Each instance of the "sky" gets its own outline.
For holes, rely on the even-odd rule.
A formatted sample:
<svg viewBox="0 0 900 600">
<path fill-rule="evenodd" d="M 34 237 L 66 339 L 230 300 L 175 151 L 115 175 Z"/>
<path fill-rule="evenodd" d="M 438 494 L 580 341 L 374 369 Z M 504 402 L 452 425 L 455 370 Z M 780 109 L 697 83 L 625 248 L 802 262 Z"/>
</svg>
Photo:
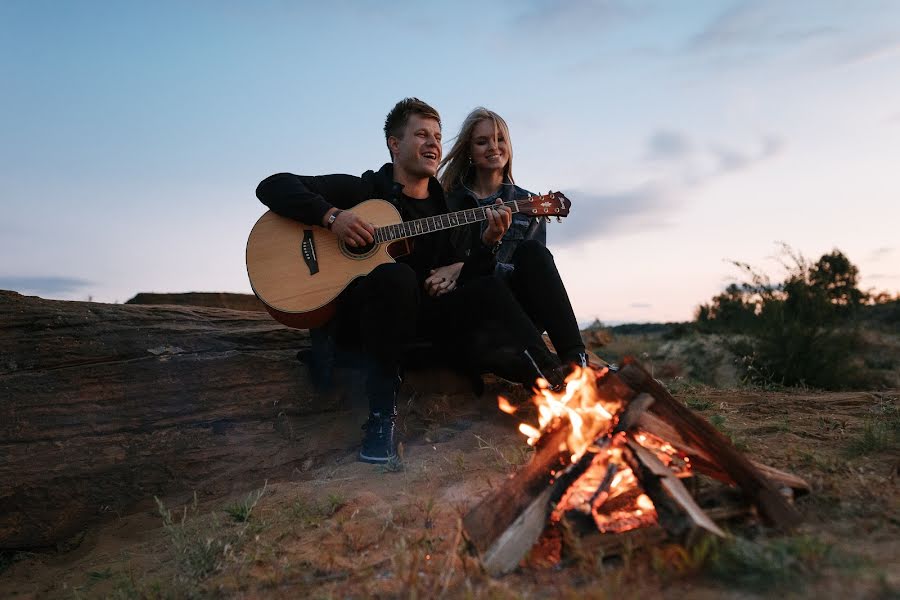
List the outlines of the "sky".
<svg viewBox="0 0 900 600">
<path fill-rule="evenodd" d="M 359 174 L 390 160 L 381 131 L 385 114 L 401 97 L 418 96 L 441 111 L 447 153 L 465 115 L 479 105 L 499 112 L 510 125 L 516 183 L 534 192 L 563 191 L 573 204 L 569 218 L 548 225 L 548 241 L 581 322 L 689 321 L 698 307 L 742 275 L 730 261 L 747 262 L 778 279 L 780 243 L 813 260 L 837 247 L 860 269 L 861 288 L 898 293 L 900 284 L 900 1 L 830 1 L 513 0 L 438 2 L 339 0 L 329 3 L 280 0 L 151 1 L 0 0 L 0 287 L 47 298 L 123 303 L 138 292 L 251 291 L 243 261 L 247 234 L 265 209 L 253 195 L 258 182 L 273 172 Z"/>
</svg>

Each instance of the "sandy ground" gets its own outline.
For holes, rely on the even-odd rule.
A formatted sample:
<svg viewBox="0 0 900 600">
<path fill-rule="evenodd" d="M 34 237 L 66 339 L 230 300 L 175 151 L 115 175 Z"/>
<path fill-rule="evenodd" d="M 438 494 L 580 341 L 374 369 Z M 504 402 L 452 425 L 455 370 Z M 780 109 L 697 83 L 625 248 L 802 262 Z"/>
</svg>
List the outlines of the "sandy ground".
<svg viewBox="0 0 900 600">
<path fill-rule="evenodd" d="M 308 449 L 306 462 L 287 481 L 265 482 L 263 474 L 246 473 L 246 495 L 213 499 L 197 489 L 197 504 L 183 497 L 162 500 L 173 516 L 167 527 L 155 501 L 149 499 L 130 514 L 117 516 L 57 550 L 4 556 L 0 576 L 0 598 L 155 598 L 200 596 L 262 598 L 464 597 L 481 598 L 643 598 L 652 595 L 666 598 L 829 597 L 866 598 L 895 597 L 900 587 L 900 453 L 897 415 L 900 392 L 822 392 L 737 390 L 676 386 L 674 395 L 721 427 L 750 457 L 802 476 L 812 484 L 813 493 L 797 501 L 806 523 L 789 538 L 746 521 L 729 524 L 731 531 L 757 548 L 790 548 L 776 560 L 771 554 L 715 567 L 713 554 L 666 545 L 630 550 L 617 557 L 586 556 L 570 551 L 556 564 L 531 563 L 503 579 L 485 577 L 460 540 L 460 517 L 484 494 L 530 457 L 522 435 L 515 430 L 519 419 L 505 415 L 496 409 L 497 392 L 524 399 L 524 393 L 502 382 L 491 382 L 481 399 L 469 394 L 420 394 L 404 389 L 402 467 L 391 469 L 355 462 L 359 412 L 350 410 L 293 420 L 297 442 Z"/>
</svg>

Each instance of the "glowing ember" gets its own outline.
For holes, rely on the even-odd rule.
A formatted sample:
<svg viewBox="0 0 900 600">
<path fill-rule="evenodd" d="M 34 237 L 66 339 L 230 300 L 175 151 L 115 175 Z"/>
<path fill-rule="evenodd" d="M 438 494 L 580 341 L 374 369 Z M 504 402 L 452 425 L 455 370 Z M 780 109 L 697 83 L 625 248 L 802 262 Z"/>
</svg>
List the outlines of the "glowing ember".
<svg viewBox="0 0 900 600">
<path fill-rule="evenodd" d="M 636 505 L 641 509 L 647 511 L 656 509 L 651 499 L 645 494 L 641 494 L 636 500 Z"/>
<path fill-rule="evenodd" d="M 509 401 L 503 396 L 498 396 L 498 406 L 501 411 L 508 414 L 514 414 L 517 409 L 515 406 L 511 405 Z"/>
</svg>

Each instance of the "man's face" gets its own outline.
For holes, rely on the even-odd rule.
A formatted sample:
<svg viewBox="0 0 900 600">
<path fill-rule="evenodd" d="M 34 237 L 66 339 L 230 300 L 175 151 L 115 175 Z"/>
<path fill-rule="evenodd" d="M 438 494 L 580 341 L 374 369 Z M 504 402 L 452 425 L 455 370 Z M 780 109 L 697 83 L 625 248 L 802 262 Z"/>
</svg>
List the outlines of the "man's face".
<svg viewBox="0 0 900 600">
<path fill-rule="evenodd" d="M 401 169 L 410 176 L 419 177 L 428 177 L 435 176 L 442 156 L 441 133 L 440 125 L 437 120 L 414 114 L 410 116 L 400 138 L 391 137 L 389 141 L 394 158 L 395 169 Z"/>
</svg>

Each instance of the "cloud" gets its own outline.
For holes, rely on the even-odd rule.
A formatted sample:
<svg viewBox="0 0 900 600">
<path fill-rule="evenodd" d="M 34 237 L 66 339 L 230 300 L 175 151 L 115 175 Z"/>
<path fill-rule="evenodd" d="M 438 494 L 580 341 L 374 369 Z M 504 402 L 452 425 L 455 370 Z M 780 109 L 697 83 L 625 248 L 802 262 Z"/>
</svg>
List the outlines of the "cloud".
<svg viewBox="0 0 900 600">
<path fill-rule="evenodd" d="M 572 200 L 571 216 L 567 219 L 565 231 L 548 226 L 548 234 L 554 246 L 568 246 L 602 236 L 609 236 L 666 226 L 666 217 L 675 207 L 670 204 L 670 196 L 667 190 L 658 187 L 652 183 L 647 183 L 625 191 L 613 193 L 601 193 L 574 190 L 566 195 Z M 557 231 L 566 236 L 562 238 L 557 236 Z"/>
<path fill-rule="evenodd" d="M 629 306 L 633 308 L 648 309 L 653 308 L 653 304 L 636 302 L 635 303 L 631 303 Z"/>
<path fill-rule="evenodd" d="M 693 150 L 693 145 L 690 139 L 685 135 L 678 132 L 667 130 L 658 130 L 652 134 L 647 141 L 646 159 L 651 160 L 664 160 L 681 159 L 691 154 Z"/>
<path fill-rule="evenodd" d="M 41 277 L 22 277 L 12 276 L 4 277 L 0 276 L 0 289 L 12 290 L 22 293 L 41 295 L 55 295 L 73 293 L 93 283 L 86 280 L 75 278 L 47 276 Z"/>
<path fill-rule="evenodd" d="M 652 162 L 669 162 L 673 166 L 681 169 L 683 173 L 681 180 L 693 185 L 698 185 L 715 176 L 748 168 L 759 162 L 778 155 L 786 145 L 779 136 L 769 134 L 762 137 L 754 148 L 748 150 L 722 144 L 702 144 L 693 140 L 686 134 L 669 129 L 658 129 L 649 136 L 645 143 L 644 158 Z"/>
<path fill-rule="evenodd" d="M 895 280 L 900 279 L 900 275 L 888 274 L 877 273 L 875 274 L 867 275 L 865 279 L 872 281 Z"/>
<path fill-rule="evenodd" d="M 839 66 L 855 66 L 875 61 L 900 55 L 900 42 L 896 39 L 888 39 L 875 42 L 868 42 L 864 45 L 844 52 L 838 59 Z"/>
<path fill-rule="evenodd" d="M 637 12 L 635 8 L 622 1 L 612 0 L 569 0 L 565 2 L 558 2 L 551 0 L 540 0 L 534 3 L 533 8 L 519 15 L 514 25 L 528 27 L 539 27 L 545 31 L 549 29 L 562 29 L 566 30 L 591 28 L 596 30 L 598 25 L 607 27 L 627 17 L 634 16 Z"/>
<path fill-rule="evenodd" d="M 721 51 L 733 48 L 743 48 L 791 45 L 833 36 L 840 32 L 838 28 L 822 25 L 795 25 L 790 23 L 790 15 L 785 15 L 779 10 L 773 13 L 771 7 L 755 3 L 742 3 L 733 6 L 717 16 L 703 29 L 689 39 L 686 49 L 690 51 Z"/>
<path fill-rule="evenodd" d="M 718 173 L 726 173 L 744 169 L 779 154 L 784 145 L 781 139 L 774 136 L 767 136 L 762 139 L 760 147 L 757 151 L 749 152 L 742 152 L 729 147 L 721 146 L 713 146 L 710 151 L 716 163 Z"/>
<path fill-rule="evenodd" d="M 876 262 L 881 260 L 887 257 L 895 251 L 895 248 L 889 247 L 879 247 L 870 252 L 867 258 L 868 262 Z"/>
<path fill-rule="evenodd" d="M 584 190 L 566 193 L 573 203 L 570 216 L 566 225 L 564 238 L 557 237 L 554 228 L 550 227 L 548 235 L 553 245 L 563 247 L 585 242 L 599 237 L 625 234 L 666 227 L 670 216 L 686 202 L 685 190 L 701 186 L 720 176 L 749 168 L 780 153 L 784 145 L 780 137 L 772 135 L 762 137 L 755 149 L 747 151 L 724 145 L 706 146 L 692 140 L 688 135 L 668 129 L 660 129 L 649 136 L 645 145 L 644 157 L 668 161 L 667 175 L 648 180 L 629 189 L 611 192 Z"/>
</svg>

